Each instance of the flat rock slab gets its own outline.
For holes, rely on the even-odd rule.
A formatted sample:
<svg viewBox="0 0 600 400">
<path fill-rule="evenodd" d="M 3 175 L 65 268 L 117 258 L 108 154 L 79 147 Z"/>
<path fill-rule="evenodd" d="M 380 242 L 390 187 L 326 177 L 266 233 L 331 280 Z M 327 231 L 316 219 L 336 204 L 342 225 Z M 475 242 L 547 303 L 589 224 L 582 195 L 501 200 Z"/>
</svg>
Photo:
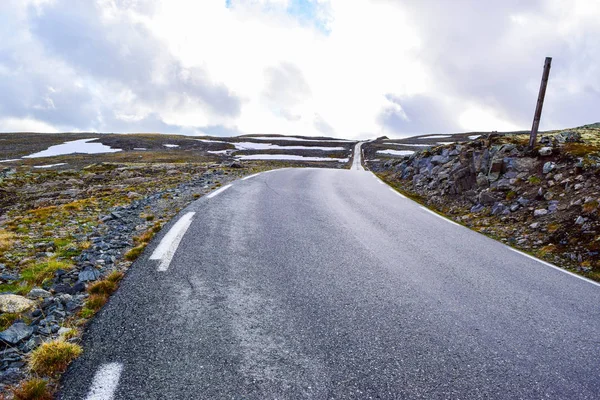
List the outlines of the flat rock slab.
<svg viewBox="0 0 600 400">
<path fill-rule="evenodd" d="M 31 309 L 35 306 L 35 302 L 26 298 L 22 296 L 11 294 L 4 294 L 0 296 L 0 312 L 15 313 L 19 313 L 27 311 Z"/>
<path fill-rule="evenodd" d="M 10 327 L 6 330 L 0 333 L 0 339 L 10 344 L 16 344 L 22 340 L 29 338 L 33 333 L 34 329 L 26 324 L 22 322 L 16 322 Z"/>
</svg>

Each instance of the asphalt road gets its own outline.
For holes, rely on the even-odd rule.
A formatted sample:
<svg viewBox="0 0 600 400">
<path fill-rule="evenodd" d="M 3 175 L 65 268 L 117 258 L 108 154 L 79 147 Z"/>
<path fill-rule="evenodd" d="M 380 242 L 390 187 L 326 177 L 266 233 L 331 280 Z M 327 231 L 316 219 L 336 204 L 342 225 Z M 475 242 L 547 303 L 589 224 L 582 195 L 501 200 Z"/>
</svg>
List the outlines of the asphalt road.
<svg viewBox="0 0 600 400">
<path fill-rule="evenodd" d="M 73 364 L 64 378 L 61 399 L 576 399 L 600 399 L 600 287 L 519 254 L 497 242 L 438 217 L 391 190 L 366 171 L 316 169 L 284 169 L 252 177 L 191 205 L 171 224 L 175 230 L 165 229 L 128 273 L 121 286 L 84 335 L 84 355 Z"/>
</svg>

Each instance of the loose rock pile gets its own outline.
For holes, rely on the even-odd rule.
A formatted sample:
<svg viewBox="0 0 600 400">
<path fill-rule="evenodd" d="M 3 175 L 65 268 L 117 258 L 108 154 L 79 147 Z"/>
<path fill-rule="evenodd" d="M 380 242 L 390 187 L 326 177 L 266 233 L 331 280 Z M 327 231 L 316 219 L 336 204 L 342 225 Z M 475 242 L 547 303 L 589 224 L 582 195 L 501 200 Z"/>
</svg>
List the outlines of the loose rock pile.
<svg viewBox="0 0 600 400">
<path fill-rule="evenodd" d="M 64 326 L 73 321 L 89 296 L 85 289 L 89 284 L 100 279 L 113 271 L 126 269 L 131 263 L 123 258 L 125 251 L 134 246 L 134 236 L 151 228 L 156 223 L 143 215 L 160 215 L 168 218 L 205 192 L 213 188 L 216 183 L 224 183 L 236 177 L 224 175 L 223 170 L 213 169 L 191 177 L 175 187 L 145 195 L 132 192 L 127 195 L 132 201 L 126 206 L 116 206 L 97 216 L 98 221 L 87 235 L 77 239 L 89 241 L 89 247 L 70 259 L 74 267 L 68 270 L 57 269 L 51 279 L 44 280 L 42 285 L 33 288 L 25 295 L 10 293 L 0 293 L 0 317 L 17 314 L 19 318 L 11 322 L 7 329 L 0 333 L 0 393 L 27 375 L 26 362 L 28 354 L 42 343 L 60 337 L 77 342 L 77 337 L 70 338 L 69 333 L 72 329 Z M 34 244 L 37 259 L 51 258 L 57 250 L 51 237 Z M 19 270 L 0 263 L 0 283 L 9 284 L 20 282 Z M 62 204 L 61 195 L 44 194 L 42 204 Z M 125 169 L 119 172 L 121 179 L 137 179 L 125 177 L 131 172 Z M 106 178 L 101 174 L 94 174 L 94 179 L 101 181 Z M 81 189 L 70 189 L 79 191 L 72 196 L 81 196 Z M 177 169 L 167 169 L 174 172 L 170 175 L 178 173 Z"/>
</svg>

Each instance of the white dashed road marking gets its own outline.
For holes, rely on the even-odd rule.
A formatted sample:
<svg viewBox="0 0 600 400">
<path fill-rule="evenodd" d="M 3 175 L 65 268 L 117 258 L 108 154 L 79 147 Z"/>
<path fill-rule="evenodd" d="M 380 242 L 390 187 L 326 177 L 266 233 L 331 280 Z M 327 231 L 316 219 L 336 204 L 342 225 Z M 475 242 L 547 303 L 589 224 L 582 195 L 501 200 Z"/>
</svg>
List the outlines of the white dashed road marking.
<svg viewBox="0 0 600 400">
<path fill-rule="evenodd" d="M 192 222 L 192 217 L 196 214 L 193 212 L 189 212 L 180 218 L 163 238 L 150 257 L 150 260 L 160 260 L 160 263 L 157 269 L 159 271 L 165 271 L 168 269 L 174 255 L 182 239 Z"/>
<path fill-rule="evenodd" d="M 212 192 L 205 197 L 209 198 L 212 198 L 223 192 L 232 186 L 231 184 L 230 184 Z"/>
<path fill-rule="evenodd" d="M 96 373 L 93 380 L 92 385 L 85 400 L 111 400 L 114 398 L 114 394 L 117 388 L 119 380 L 123 367 L 123 365 L 119 363 L 109 363 L 101 366 L 101 367 Z"/>
</svg>

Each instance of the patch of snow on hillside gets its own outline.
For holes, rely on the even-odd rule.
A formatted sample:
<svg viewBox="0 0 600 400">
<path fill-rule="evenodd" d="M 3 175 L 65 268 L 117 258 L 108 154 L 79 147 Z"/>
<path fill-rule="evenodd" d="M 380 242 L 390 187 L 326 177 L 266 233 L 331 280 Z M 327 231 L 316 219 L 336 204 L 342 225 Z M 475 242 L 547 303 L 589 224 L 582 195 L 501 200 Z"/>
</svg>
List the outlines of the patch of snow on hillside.
<svg viewBox="0 0 600 400">
<path fill-rule="evenodd" d="M 350 158 L 339 158 L 317 157 L 309 157 L 296 155 L 276 154 L 255 154 L 253 155 L 242 155 L 237 157 L 238 159 L 243 160 L 281 160 L 304 161 L 321 161 L 328 162 L 326 161 L 348 162 Z"/>
<path fill-rule="evenodd" d="M 201 139 L 194 139 L 194 140 L 207 143 L 222 143 L 229 144 L 229 142 L 215 140 Z"/>
<path fill-rule="evenodd" d="M 245 137 L 245 139 L 263 140 L 268 141 L 302 141 L 317 142 L 321 141 L 328 142 L 355 142 L 355 141 L 343 139 L 310 139 L 295 137 L 263 137 L 257 136 L 259 137 Z"/>
<path fill-rule="evenodd" d="M 450 135 L 435 135 L 431 136 L 423 137 L 416 138 L 420 140 L 435 139 L 442 139 L 449 138 L 452 136 Z"/>
<path fill-rule="evenodd" d="M 64 165 L 68 165 L 65 163 L 59 163 L 55 164 L 45 165 L 39 166 L 35 166 L 32 168 L 41 169 L 50 168 Z"/>
<path fill-rule="evenodd" d="M 337 147 L 315 146 L 282 146 L 269 143 L 242 142 L 241 142 L 231 142 L 238 150 L 310 150 L 333 151 L 342 151 L 346 149 L 343 147 Z"/>
<path fill-rule="evenodd" d="M 433 145 L 427 144 L 415 144 L 397 143 L 386 143 L 389 144 L 397 145 L 401 146 L 416 147 L 430 147 Z"/>
<path fill-rule="evenodd" d="M 85 139 L 66 142 L 62 144 L 51 146 L 47 149 L 43 151 L 22 157 L 25 158 L 38 158 L 49 157 L 72 154 L 90 154 L 113 153 L 123 151 L 120 149 L 114 149 L 101 143 L 88 143 L 99 139 L 97 138 L 90 139 Z"/>
<path fill-rule="evenodd" d="M 408 150 L 378 150 L 377 153 L 383 154 L 396 155 L 401 156 L 410 155 L 414 153 L 414 151 Z"/>
</svg>

